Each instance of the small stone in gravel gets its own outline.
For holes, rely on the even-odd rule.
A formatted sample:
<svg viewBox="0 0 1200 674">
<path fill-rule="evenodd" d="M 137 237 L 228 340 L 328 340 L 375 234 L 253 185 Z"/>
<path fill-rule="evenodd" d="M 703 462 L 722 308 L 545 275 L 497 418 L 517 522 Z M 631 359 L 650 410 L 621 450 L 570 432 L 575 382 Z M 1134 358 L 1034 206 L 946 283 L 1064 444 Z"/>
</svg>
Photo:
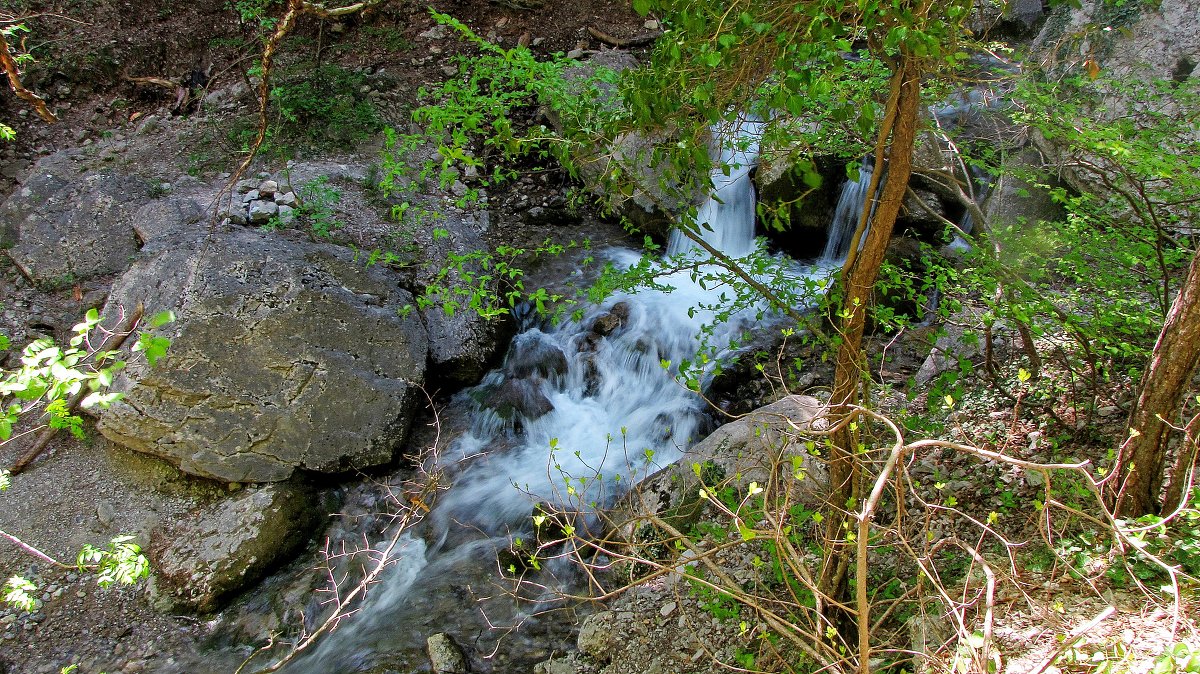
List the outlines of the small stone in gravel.
<svg viewBox="0 0 1200 674">
<path fill-rule="evenodd" d="M 97 506 L 97 515 L 101 524 L 106 527 L 111 526 L 115 519 L 115 510 L 111 503 L 102 500 Z"/>
</svg>

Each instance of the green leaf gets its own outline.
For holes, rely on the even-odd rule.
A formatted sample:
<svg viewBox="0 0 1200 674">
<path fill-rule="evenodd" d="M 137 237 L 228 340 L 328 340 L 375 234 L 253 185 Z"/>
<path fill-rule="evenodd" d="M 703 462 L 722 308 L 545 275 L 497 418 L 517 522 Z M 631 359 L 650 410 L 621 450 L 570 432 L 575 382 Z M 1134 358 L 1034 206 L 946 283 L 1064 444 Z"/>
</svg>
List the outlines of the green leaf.
<svg viewBox="0 0 1200 674">
<path fill-rule="evenodd" d="M 176 320 L 176 316 L 174 312 L 170 310 L 165 310 L 155 314 L 150 321 L 150 328 L 156 328 L 168 323 L 174 322 Z"/>
</svg>

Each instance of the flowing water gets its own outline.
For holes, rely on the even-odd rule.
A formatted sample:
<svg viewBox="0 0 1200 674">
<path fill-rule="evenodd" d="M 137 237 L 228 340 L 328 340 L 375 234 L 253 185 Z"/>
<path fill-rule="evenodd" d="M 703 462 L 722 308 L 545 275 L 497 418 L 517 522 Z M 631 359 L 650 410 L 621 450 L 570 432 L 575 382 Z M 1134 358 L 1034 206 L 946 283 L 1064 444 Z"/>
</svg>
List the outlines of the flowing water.
<svg viewBox="0 0 1200 674">
<path fill-rule="evenodd" d="M 846 258 L 855 232 L 860 221 L 862 210 L 866 201 L 873 173 L 872 165 L 864 160 L 859 169 L 857 179 L 846 182 L 843 186 L 829 227 L 826 245 L 819 260 L 826 263 L 835 263 Z"/>
<path fill-rule="evenodd" d="M 426 636 L 444 630 L 476 652 L 487 653 L 498 637 L 486 633 L 489 625 L 536 624 L 529 616 L 555 603 L 558 593 L 577 581 L 565 562 L 538 577 L 548 587 L 531 602 L 477 601 L 482 594 L 498 595 L 497 559 L 516 539 L 535 540 L 531 516 L 538 501 L 585 510 L 610 503 L 625 487 L 676 459 L 684 449 L 711 429 L 703 400 L 676 381 L 678 363 L 697 356 L 701 327 L 712 328 L 708 345 L 725 352 L 755 314 L 751 311 L 720 322 L 711 308 L 722 289 L 696 279 L 702 260 L 689 272 L 675 272 L 658 281 L 668 288 L 613 296 L 578 319 L 555 326 L 526 316 L 501 368 L 488 374 L 479 386 L 459 394 L 452 405 L 470 424 L 436 459 L 452 487 L 440 495 L 424 523 L 401 539 L 385 578 L 372 590 L 358 615 L 321 641 L 313 651 L 288 666 L 287 672 L 330 674 L 379 670 L 380 654 L 419 651 Z M 758 122 L 744 122 L 735 143 L 721 151 L 723 161 L 734 166 L 728 175 L 714 170 L 714 197 L 699 208 L 700 234 L 708 244 L 734 258 L 754 253 L 754 194 L 750 174 L 757 156 Z M 865 198 L 869 172 L 864 170 L 859 181 L 847 184 L 823 261 L 793 268 L 792 273 L 823 277 L 836 267 Z M 669 255 L 702 255 L 693 241 L 676 233 L 668 244 Z M 640 258 L 634 251 L 616 249 L 607 252 L 614 264 L 632 265 Z M 501 664 L 483 664 L 483 668 L 505 669 Z"/>
</svg>

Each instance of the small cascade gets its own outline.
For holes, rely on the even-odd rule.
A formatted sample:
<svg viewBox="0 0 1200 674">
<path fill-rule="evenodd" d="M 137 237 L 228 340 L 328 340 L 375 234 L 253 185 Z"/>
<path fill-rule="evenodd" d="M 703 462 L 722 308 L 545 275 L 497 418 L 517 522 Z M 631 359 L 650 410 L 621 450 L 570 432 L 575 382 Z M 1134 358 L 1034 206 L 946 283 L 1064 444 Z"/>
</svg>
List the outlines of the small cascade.
<svg viewBox="0 0 1200 674">
<path fill-rule="evenodd" d="M 867 199 L 874 167 L 865 159 L 859 170 L 857 179 L 844 183 L 829 227 L 826 245 L 820 259 L 825 264 L 845 259 L 849 251 L 851 241 L 860 221 L 863 208 Z"/>
<path fill-rule="evenodd" d="M 711 172 L 713 195 L 698 209 L 696 222 L 701 238 L 714 248 L 731 257 L 743 257 L 753 252 L 755 237 L 755 190 L 749 174 L 757 164 L 764 123 L 754 119 L 745 119 L 738 122 L 732 134 L 717 134 L 723 141 L 719 150 L 720 161 Z M 671 232 L 667 249 L 667 256 L 679 255 L 698 249 L 698 245 L 676 228 Z M 728 176 L 723 167 L 728 167 Z"/>
</svg>

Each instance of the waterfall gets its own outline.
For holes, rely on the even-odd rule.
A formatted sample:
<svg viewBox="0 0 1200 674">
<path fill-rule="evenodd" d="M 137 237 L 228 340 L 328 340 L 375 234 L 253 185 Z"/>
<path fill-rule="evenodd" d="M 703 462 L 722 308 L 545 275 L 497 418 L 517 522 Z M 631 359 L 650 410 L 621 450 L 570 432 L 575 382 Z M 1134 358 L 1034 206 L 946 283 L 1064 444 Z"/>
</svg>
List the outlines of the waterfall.
<svg viewBox="0 0 1200 674">
<path fill-rule="evenodd" d="M 851 241 L 860 221 L 863 207 L 867 199 L 873 172 L 871 164 L 864 160 L 858 171 L 858 179 L 849 180 L 843 185 L 828 232 L 827 242 L 820 259 L 827 263 L 843 260 L 849 252 Z"/>
<path fill-rule="evenodd" d="M 697 210 L 696 224 L 701 238 L 714 248 L 731 257 L 743 257 L 754 250 L 755 200 L 754 186 L 748 175 L 758 162 L 759 146 L 764 124 L 756 119 L 742 119 L 736 124 L 732 134 L 716 133 L 720 146 L 714 154 L 719 154 L 719 162 L 710 174 L 714 192 Z M 671 232 L 667 249 L 668 256 L 683 254 L 698 249 L 697 244 L 676 228 Z"/>
<path fill-rule="evenodd" d="M 450 615 L 442 605 L 463 587 L 496 585 L 497 551 L 508 549 L 513 539 L 536 540 L 531 520 L 537 501 L 583 511 L 610 504 L 625 488 L 670 463 L 709 429 L 704 400 L 675 381 L 680 362 L 697 357 L 702 328 L 710 329 L 708 346 L 729 345 L 753 318 L 753 312 L 723 322 L 703 304 L 719 304 L 723 296 L 690 271 L 671 273 L 658 280 L 665 288 L 613 296 L 578 319 L 553 326 L 527 316 L 501 367 L 485 376 L 481 384 L 456 396 L 451 406 L 470 419 L 469 427 L 436 458 L 451 488 L 441 494 L 420 529 L 407 534 L 381 588 L 372 591 L 357 615 L 284 670 L 288 672 L 332 673 L 360 671 L 373 665 L 374 654 L 419 649 L 425 636 L 442 630 L 482 635 L 475 609 L 458 605 L 458 615 Z M 735 258 L 754 253 L 755 203 L 750 173 L 757 158 L 762 123 L 751 120 L 738 125 L 737 134 L 721 151 L 721 161 L 732 168 L 728 176 L 715 169 L 713 194 L 698 210 L 703 240 Z M 701 254 L 690 239 L 675 235 L 668 246 L 671 254 Z M 616 248 L 606 253 L 615 265 L 631 266 L 640 258 L 635 252 Z M 514 603 L 502 618 L 516 623 L 526 615 Z M 559 573 L 573 573 L 565 563 Z"/>
</svg>

